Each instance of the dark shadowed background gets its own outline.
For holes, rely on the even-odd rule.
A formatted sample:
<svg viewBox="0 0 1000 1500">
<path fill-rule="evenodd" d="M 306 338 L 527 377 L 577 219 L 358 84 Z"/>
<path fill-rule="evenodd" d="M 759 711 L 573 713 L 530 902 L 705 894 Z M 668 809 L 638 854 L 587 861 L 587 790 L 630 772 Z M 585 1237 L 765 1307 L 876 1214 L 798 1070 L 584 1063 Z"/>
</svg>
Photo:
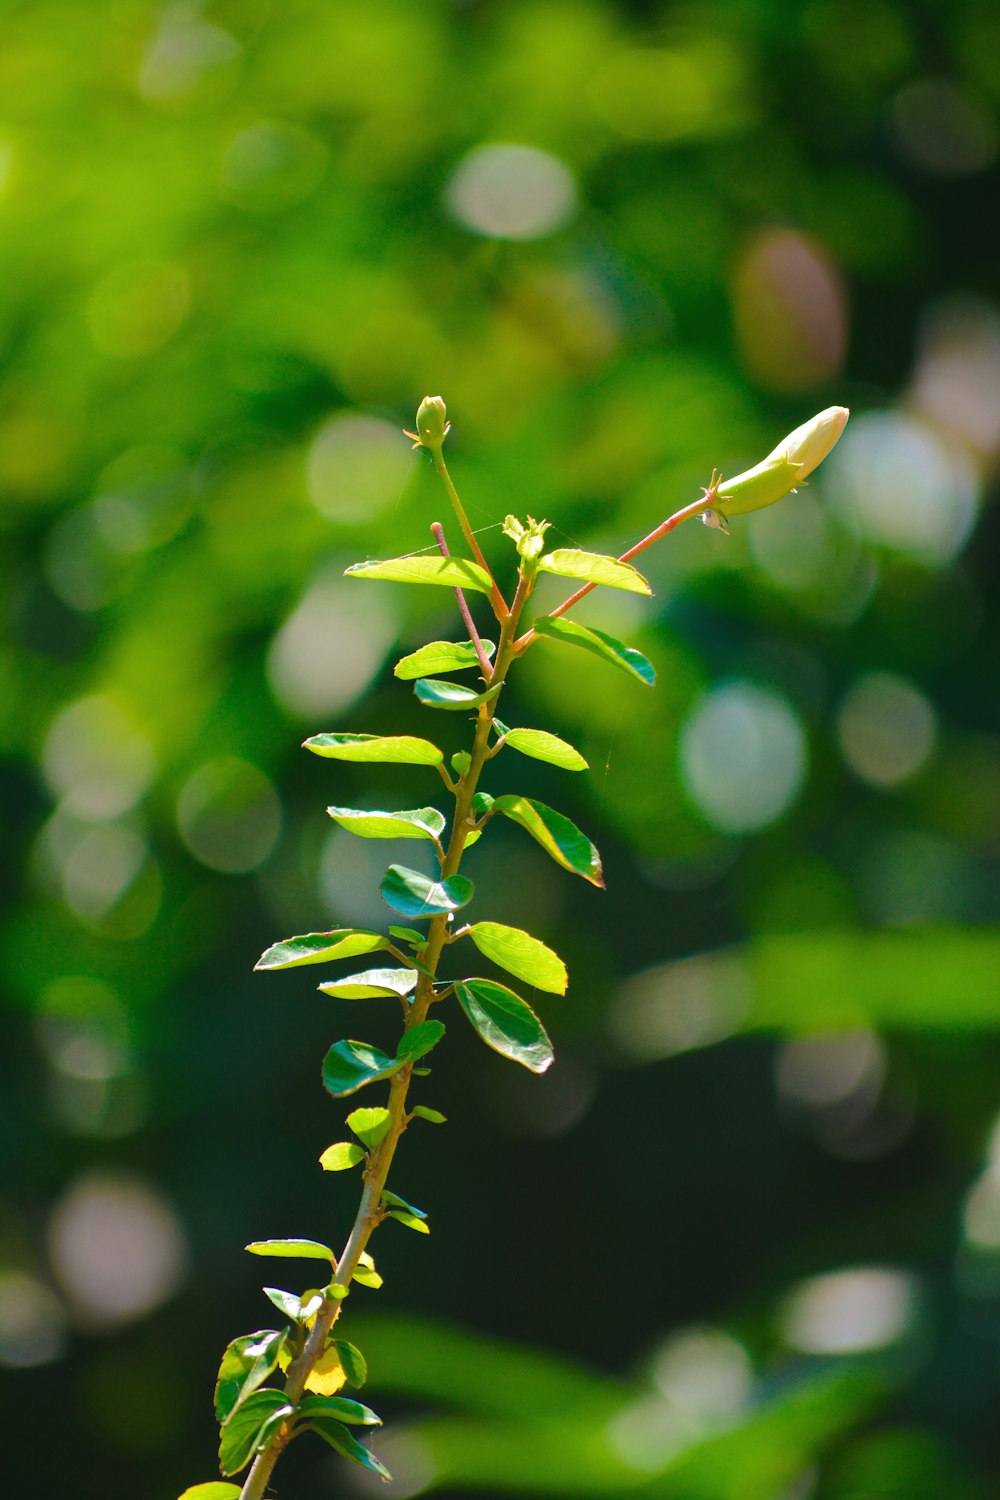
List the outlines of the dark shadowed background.
<svg viewBox="0 0 1000 1500">
<path fill-rule="evenodd" d="M 260 949 L 287 934 L 381 919 L 377 887 L 388 852 L 332 826 L 326 803 L 413 806 L 437 795 L 429 773 L 321 763 L 297 749 L 316 730 L 430 732 L 429 714 L 390 673 L 397 654 L 457 626 L 446 594 L 342 579 L 348 562 L 423 548 L 447 508 L 427 461 L 400 435 L 424 393 L 443 393 L 454 422 L 448 457 L 485 551 L 505 568 L 504 513 L 550 518 L 557 541 L 618 553 L 723 471 L 755 463 L 790 428 L 831 402 L 854 411 L 841 445 L 806 489 L 721 536 L 692 523 L 647 556 L 653 602 L 605 590 L 579 613 L 647 652 L 660 674 L 655 694 L 588 657 L 543 642 L 523 663 L 502 717 L 565 734 L 591 761 L 589 776 L 498 760 L 485 785 L 553 801 L 592 835 L 606 857 L 606 895 L 564 875 L 517 828 L 495 828 L 470 858 L 479 915 L 529 926 L 567 958 L 571 993 L 539 1002 L 558 1060 L 541 1080 L 488 1053 L 455 1013 L 424 1094 L 451 1122 L 405 1139 L 394 1184 L 432 1214 L 429 1241 L 386 1225 L 376 1246 L 386 1288 L 352 1295 L 343 1329 L 366 1349 L 394 1491 L 734 1500 L 967 1500 L 995 1493 L 1000 1368 L 1000 726 L 996 471 L 1000 442 L 1000 255 L 987 210 L 998 194 L 1000 16 L 988 0 L 638 3 L 276 0 L 6 0 L 0 7 L 0 502 L 2 512 L 0 981 L 5 1001 L 0 1298 L 5 1492 L 93 1500 L 167 1500 L 214 1473 L 213 1371 L 229 1338 L 270 1322 L 261 1279 L 302 1288 L 309 1267 L 252 1261 L 241 1246 L 271 1235 L 342 1239 L 357 1187 L 315 1166 L 344 1116 L 318 1084 L 322 1051 L 345 1033 L 387 1045 L 395 1017 L 317 996 L 314 971 L 251 976 Z M 356 1473 L 317 1444 L 300 1443 L 277 1475 L 286 1499 L 356 1494 Z M 455 750 L 466 725 L 438 714 L 432 728 Z"/>
</svg>

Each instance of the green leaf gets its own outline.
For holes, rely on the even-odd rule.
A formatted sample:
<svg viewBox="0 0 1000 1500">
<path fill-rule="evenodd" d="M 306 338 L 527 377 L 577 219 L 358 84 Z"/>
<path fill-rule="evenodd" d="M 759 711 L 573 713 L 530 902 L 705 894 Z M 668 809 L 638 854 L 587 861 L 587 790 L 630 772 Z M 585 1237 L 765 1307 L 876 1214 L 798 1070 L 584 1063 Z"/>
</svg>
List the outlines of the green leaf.
<svg viewBox="0 0 1000 1500">
<path fill-rule="evenodd" d="M 328 816 L 348 831 L 363 838 L 393 838 L 431 840 L 439 837 L 446 825 L 446 819 L 436 808 L 430 807 L 394 812 L 376 810 L 366 811 L 331 806 L 327 808 Z"/>
<path fill-rule="evenodd" d="M 484 792 L 478 792 L 474 794 L 471 805 L 473 814 L 479 818 L 492 809 L 495 800 L 491 794 Z"/>
<path fill-rule="evenodd" d="M 216 1418 L 220 1423 L 225 1421 L 236 1407 L 262 1385 L 275 1368 L 288 1331 L 262 1330 L 255 1333 L 237 1338 L 228 1345 L 223 1355 L 218 1372 L 214 1397 Z"/>
<path fill-rule="evenodd" d="M 412 1230 L 426 1235 L 430 1233 L 429 1226 L 419 1218 L 406 1211 L 391 1211 L 385 1216 L 396 1220 Z"/>
<path fill-rule="evenodd" d="M 369 1426 L 382 1426 L 382 1420 L 372 1409 L 350 1398 L 309 1394 L 301 1399 L 296 1410 L 296 1417 L 328 1416 L 349 1424 Z"/>
<path fill-rule="evenodd" d="M 358 1164 L 364 1159 L 366 1153 L 363 1147 L 353 1142 L 340 1142 L 327 1147 L 318 1160 L 324 1171 L 337 1171 L 349 1169 Z"/>
<path fill-rule="evenodd" d="M 437 1020 L 425 1020 L 405 1031 L 397 1049 L 397 1061 L 400 1066 L 413 1062 L 426 1055 L 435 1047 L 445 1034 L 445 1025 Z"/>
<path fill-rule="evenodd" d="M 347 1428 L 335 1420 L 321 1415 L 309 1419 L 302 1425 L 321 1437 L 341 1455 L 376 1473 L 386 1480 L 391 1480 L 391 1474 L 372 1453 L 354 1438 Z"/>
<path fill-rule="evenodd" d="M 356 1109 L 348 1116 L 346 1122 L 349 1128 L 365 1146 L 371 1149 L 377 1148 L 388 1132 L 391 1125 L 391 1116 L 388 1109 L 381 1107 Z"/>
<path fill-rule="evenodd" d="M 367 1084 L 394 1075 L 402 1065 L 398 1060 L 389 1057 L 378 1049 L 365 1043 L 346 1039 L 335 1044 L 327 1052 L 323 1065 L 323 1080 L 325 1088 L 335 1097 L 345 1097 L 355 1092 Z"/>
<path fill-rule="evenodd" d="M 322 757 L 354 762 L 372 762 L 423 765 L 443 764 L 443 752 L 425 739 L 409 736 L 379 736 L 368 734 L 338 733 L 322 733 L 305 740 L 303 747 Z"/>
<path fill-rule="evenodd" d="M 413 1106 L 411 1113 L 414 1116 L 435 1124 L 442 1124 L 447 1123 L 447 1117 L 440 1112 L 429 1107 L 421 1105 Z"/>
<path fill-rule="evenodd" d="M 293 1408 L 280 1391 L 266 1389 L 257 1391 L 236 1409 L 222 1427 L 220 1436 L 219 1463 L 223 1475 L 231 1475 L 241 1471 L 267 1442 L 274 1430 L 293 1413 Z"/>
<path fill-rule="evenodd" d="M 594 845 L 569 819 L 543 803 L 517 795 L 505 795 L 495 800 L 494 809 L 524 827 L 557 863 L 601 889 L 604 885 L 600 856 Z"/>
<path fill-rule="evenodd" d="M 265 951 L 255 965 L 255 970 L 275 970 L 357 956 L 361 954 L 380 950 L 388 946 L 386 938 L 380 933 L 361 929 L 343 928 L 324 933 L 316 933 L 293 937 L 274 944 Z"/>
<path fill-rule="evenodd" d="M 453 771 L 459 777 L 466 775 L 471 765 L 471 755 L 466 750 L 453 753 L 450 763 Z"/>
<path fill-rule="evenodd" d="M 322 1294 L 316 1293 L 309 1297 L 305 1305 L 297 1294 L 276 1288 L 264 1287 L 263 1292 L 279 1311 L 295 1322 L 303 1321 L 312 1316 L 323 1302 Z"/>
<path fill-rule="evenodd" d="M 317 989 L 326 994 L 342 999 L 361 999 L 394 996 L 402 998 L 415 988 L 418 978 L 416 970 L 401 968 L 385 968 L 365 971 L 320 984 Z"/>
<path fill-rule="evenodd" d="M 646 579 L 632 566 L 613 557 L 582 550 L 562 548 L 541 556 L 538 566 L 541 571 L 590 583 L 610 586 L 649 596 L 652 591 Z"/>
<path fill-rule="evenodd" d="M 414 691 L 418 699 L 426 706 L 440 709 L 458 711 L 475 709 L 494 698 L 500 689 L 500 685 L 478 692 L 461 684 L 429 678 L 421 678 L 414 683 Z"/>
<path fill-rule="evenodd" d="M 542 616 L 535 620 L 532 627 L 537 635 L 576 646 L 593 654 L 626 672 L 650 688 L 655 685 L 656 674 L 652 665 L 644 655 L 634 648 L 627 646 L 608 633 L 559 617 Z"/>
<path fill-rule="evenodd" d="M 365 1251 L 361 1256 L 353 1278 L 362 1285 L 375 1289 L 380 1288 L 383 1284 L 383 1280 L 376 1269 L 374 1259 Z"/>
<path fill-rule="evenodd" d="M 394 668 L 394 675 L 403 680 L 412 680 L 426 675 L 470 669 L 481 665 L 473 642 L 456 643 L 437 641 L 424 646 L 413 653 L 401 659 Z M 496 648 L 493 642 L 483 640 L 483 644 L 487 657 L 491 658 Z"/>
<path fill-rule="evenodd" d="M 215 1481 L 196 1485 L 185 1490 L 178 1500 L 237 1500 L 241 1493 L 241 1486 L 224 1482 Z"/>
<path fill-rule="evenodd" d="M 416 871 L 397 865 L 391 865 L 379 886 L 383 898 L 391 908 L 408 918 L 427 917 L 459 910 L 471 900 L 474 893 L 473 883 L 464 876 L 454 875 L 443 881 L 434 881 Z"/>
<path fill-rule="evenodd" d="M 411 928 L 400 926 L 390 925 L 389 930 L 390 935 L 417 948 L 421 948 L 426 944 L 427 934 Z"/>
<path fill-rule="evenodd" d="M 367 1365 L 364 1357 L 355 1345 L 345 1340 L 338 1339 L 331 1341 L 329 1346 L 335 1349 L 339 1358 L 348 1383 L 353 1387 L 358 1389 L 364 1386 L 367 1380 Z"/>
<path fill-rule="evenodd" d="M 504 732 L 502 743 L 529 757 L 543 761 L 571 771 L 588 770 L 588 762 L 574 747 L 555 735 L 544 731 L 521 728 L 515 728 Z"/>
<path fill-rule="evenodd" d="M 421 1220 L 427 1220 L 426 1212 L 409 1203 L 404 1198 L 384 1188 L 382 1196 L 383 1202 L 403 1210 Z"/>
<path fill-rule="evenodd" d="M 519 929 L 496 923 L 482 922 L 470 926 L 466 934 L 483 954 L 504 969 L 540 989 L 559 994 L 565 994 L 568 981 L 565 965 L 558 955 L 538 939 Z"/>
<path fill-rule="evenodd" d="M 244 1247 L 246 1251 L 252 1254 L 271 1257 L 327 1260 L 334 1264 L 336 1260 L 335 1254 L 329 1247 L 309 1239 L 275 1239 L 252 1242 Z"/>
<path fill-rule="evenodd" d="M 485 569 L 473 562 L 458 557 L 425 556 L 415 555 L 381 561 L 372 560 L 350 566 L 345 571 L 345 576 L 396 582 L 438 585 L 490 594 L 493 582 Z"/>
<path fill-rule="evenodd" d="M 544 1072 L 550 1065 L 554 1056 L 550 1041 L 539 1019 L 527 1004 L 506 987 L 488 980 L 472 979 L 458 983 L 456 990 L 459 1001 L 468 1018 L 484 1042 L 500 1054 L 517 1062 L 536 1073 Z"/>
</svg>

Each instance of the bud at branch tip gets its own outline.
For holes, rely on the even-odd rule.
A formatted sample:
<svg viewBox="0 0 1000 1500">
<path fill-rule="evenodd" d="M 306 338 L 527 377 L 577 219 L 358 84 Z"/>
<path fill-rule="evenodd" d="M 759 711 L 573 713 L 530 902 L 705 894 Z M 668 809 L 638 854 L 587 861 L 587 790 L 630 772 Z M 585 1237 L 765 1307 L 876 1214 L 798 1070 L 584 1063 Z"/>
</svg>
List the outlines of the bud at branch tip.
<svg viewBox="0 0 1000 1500">
<path fill-rule="evenodd" d="M 416 433 L 404 429 L 404 434 L 414 440 L 414 447 L 426 447 L 433 452 L 440 452 L 450 427 L 447 417 L 445 402 L 441 396 L 426 396 L 421 403 L 416 414 Z"/>
</svg>

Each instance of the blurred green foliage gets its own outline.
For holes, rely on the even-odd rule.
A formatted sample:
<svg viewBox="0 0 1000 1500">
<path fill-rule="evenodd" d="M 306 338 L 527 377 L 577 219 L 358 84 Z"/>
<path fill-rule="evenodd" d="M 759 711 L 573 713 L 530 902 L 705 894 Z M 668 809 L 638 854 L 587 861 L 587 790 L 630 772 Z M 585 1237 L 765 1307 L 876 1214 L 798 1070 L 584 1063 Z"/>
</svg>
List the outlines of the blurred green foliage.
<svg viewBox="0 0 1000 1500">
<path fill-rule="evenodd" d="M 280 1229 L 334 1240 L 354 1207 L 314 1164 L 336 1128 L 313 1061 L 345 1023 L 300 975 L 249 977 L 266 943 L 375 912 L 381 867 L 322 817 L 326 803 L 421 806 L 429 784 L 418 766 L 383 781 L 296 750 L 315 731 L 426 733 L 426 713 L 391 675 L 392 656 L 456 626 L 424 592 L 342 579 L 347 563 L 423 548 L 446 508 L 426 462 L 399 434 L 428 391 L 449 401 L 451 467 L 491 560 L 508 510 L 548 518 L 554 543 L 618 553 L 709 481 L 749 466 L 811 412 L 841 402 L 855 413 L 837 452 L 800 494 L 720 535 L 686 526 L 647 559 L 656 601 L 590 598 L 579 618 L 632 640 L 658 667 L 657 692 L 547 641 L 526 658 L 511 722 L 567 734 L 593 767 L 578 779 L 525 759 L 507 790 L 558 801 L 602 846 L 609 891 L 567 890 L 517 834 L 490 826 L 500 864 L 470 855 L 484 915 L 529 924 L 568 958 L 570 995 L 541 1005 L 558 1053 L 550 1075 L 530 1080 L 451 1032 L 432 1081 L 450 1125 L 405 1150 L 400 1187 L 432 1210 L 436 1235 L 409 1251 L 386 1229 L 379 1325 L 359 1317 L 402 1492 L 657 1494 L 720 1500 L 969 1500 L 994 1492 L 1000 1318 L 1000 801 L 994 493 L 1000 434 L 1000 272 L 985 210 L 997 191 L 1000 20 L 985 0 L 937 6 L 889 0 L 467 3 L 7 0 L 0 8 L 0 478 L 4 630 L 0 652 L 5 1126 L 0 1311 L 10 1490 L 169 1500 L 215 1462 L 208 1398 L 218 1355 L 234 1331 L 270 1317 L 244 1244 Z M 303 1443 L 281 1478 L 286 1493 L 336 1494 L 343 1471 Z"/>
</svg>

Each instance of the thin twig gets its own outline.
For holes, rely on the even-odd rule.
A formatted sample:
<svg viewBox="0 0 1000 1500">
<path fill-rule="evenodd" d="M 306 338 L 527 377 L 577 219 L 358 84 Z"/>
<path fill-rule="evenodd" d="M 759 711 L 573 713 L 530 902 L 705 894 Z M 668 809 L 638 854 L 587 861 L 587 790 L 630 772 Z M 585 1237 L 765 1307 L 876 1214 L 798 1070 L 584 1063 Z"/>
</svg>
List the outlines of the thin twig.
<svg viewBox="0 0 1000 1500">
<path fill-rule="evenodd" d="M 483 643 L 479 635 L 462 589 L 456 587 L 455 592 L 459 608 L 479 660 L 486 683 L 492 681 L 493 669 Z M 446 558 L 451 555 L 446 541 L 441 523 L 435 521 L 430 528 L 442 556 Z"/>
</svg>

